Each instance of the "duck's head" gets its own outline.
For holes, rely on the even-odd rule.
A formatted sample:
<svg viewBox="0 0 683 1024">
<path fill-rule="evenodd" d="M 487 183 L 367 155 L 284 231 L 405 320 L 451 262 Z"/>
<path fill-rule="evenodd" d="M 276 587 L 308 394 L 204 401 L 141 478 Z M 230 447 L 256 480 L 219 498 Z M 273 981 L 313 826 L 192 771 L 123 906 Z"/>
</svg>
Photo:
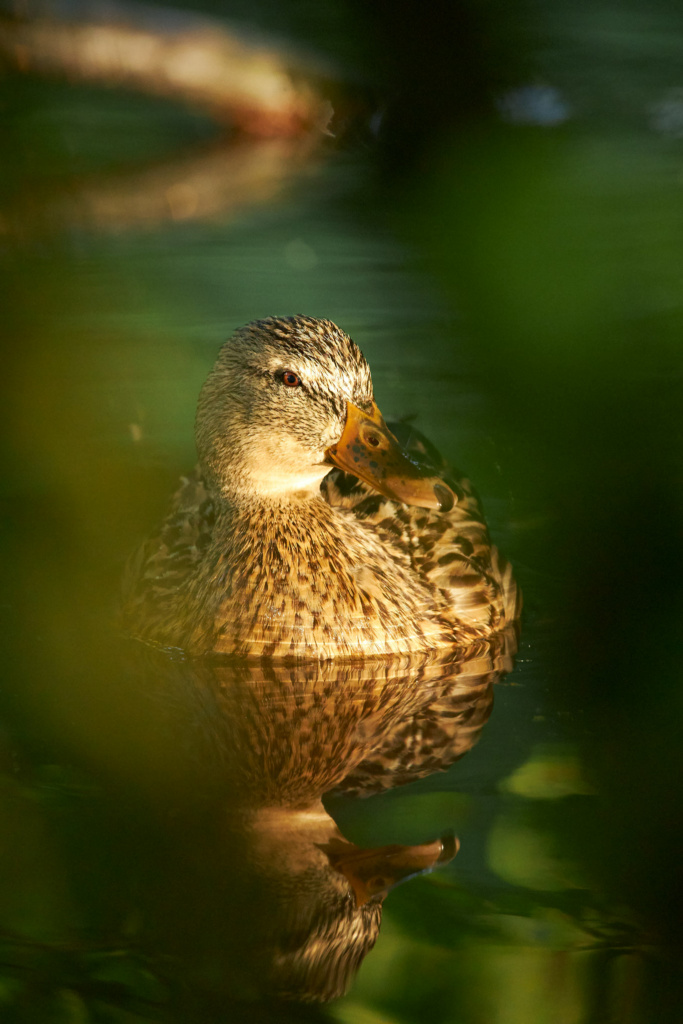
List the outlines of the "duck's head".
<svg viewBox="0 0 683 1024">
<path fill-rule="evenodd" d="M 407 456 L 387 427 L 374 401 L 369 365 L 355 343 L 331 321 L 300 316 L 257 320 L 238 330 L 223 347 L 199 397 L 196 425 L 197 446 L 202 467 L 212 486 L 234 498 L 288 501 L 306 498 L 319 491 L 320 482 L 335 465 L 359 477 L 381 493 L 409 504 L 443 510 L 451 509 L 456 499 L 450 488 L 439 478 L 429 477 Z"/>
</svg>

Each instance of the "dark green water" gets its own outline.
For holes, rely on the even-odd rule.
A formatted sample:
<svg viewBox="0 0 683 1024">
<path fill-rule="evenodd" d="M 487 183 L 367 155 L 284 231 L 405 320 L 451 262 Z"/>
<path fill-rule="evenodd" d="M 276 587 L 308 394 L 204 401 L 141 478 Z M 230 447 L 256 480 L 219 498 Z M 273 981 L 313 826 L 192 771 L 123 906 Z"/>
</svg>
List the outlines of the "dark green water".
<svg viewBox="0 0 683 1024">
<path fill-rule="evenodd" d="M 264 4 L 259 25 L 323 46 L 373 82 L 362 102 L 388 111 L 379 137 L 352 127 L 277 198 L 209 219 L 102 231 L 79 223 L 2 237 L 5 436 L 2 627 L 5 638 L 0 759 L 0 1019 L 27 1021 L 338 1020 L 349 1024 L 675 1022 L 683 1018 L 679 981 L 681 932 L 680 579 L 682 160 L 675 56 L 683 31 L 668 6 L 521 15 L 506 45 L 507 16 L 470 3 L 461 29 L 508 58 L 493 71 L 488 46 L 474 47 L 471 72 L 427 73 L 447 13 L 437 7 L 409 61 L 410 5 L 400 26 L 339 4 L 315 16 L 292 4 L 291 22 Z M 410 415 L 447 458 L 467 472 L 479 489 L 494 540 L 512 561 L 526 598 L 517 668 L 495 685 L 494 710 L 475 747 L 446 771 L 363 800 L 333 794 L 324 801 L 345 837 L 359 845 L 418 844 L 452 831 L 462 844 L 454 861 L 389 893 L 379 938 L 346 996 L 324 1008 L 262 1005 L 246 949 L 265 940 L 268 904 L 258 883 L 239 875 L 250 855 L 237 824 L 243 805 L 222 769 L 220 713 L 195 699 L 195 680 L 181 667 L 153 668 L 118 635 L 113 621 L 125 558 L 159 519 L 179 475 L 194 464 L 192 426 L 197 392 L 224 338 L 251 318 L 301 312 L 334 320 L 358 342 L 371 365 L 377 400 L 386 417 Z M 156 101 L 15 77 L 3 111 L 9 141 L 2 175 L 7 202 L 43 207 L 74 175 L 115 173 L 207 144 L 209 122 Z M 569 118 L 554 127 L 507 123 L 491 111 L 490 95 L 532 77 L 558 88 Z M 396 86 L 402 59 L 415 88 Z M 234 814 L 226 839 L 217 807 Z"/>
</svg>

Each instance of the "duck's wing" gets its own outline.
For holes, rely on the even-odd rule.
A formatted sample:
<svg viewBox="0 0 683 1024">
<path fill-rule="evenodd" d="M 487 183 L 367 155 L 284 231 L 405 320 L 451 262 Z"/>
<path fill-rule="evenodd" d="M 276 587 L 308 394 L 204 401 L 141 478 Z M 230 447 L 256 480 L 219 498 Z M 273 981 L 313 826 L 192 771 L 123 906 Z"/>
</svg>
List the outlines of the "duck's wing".
<svg viewBox="0 0 683 1024">
<path fill-rule="evenodd" d="M 170 609 L 175 607 L 178 598 L 211 540 L 214 517 L 214 507 L 199 469 L 195 468 L 193 472 L 181 479 L 181 484 L 173 497 L 170 510 L 158 534 L 146 541 L 129 561 L 124 575 L 122 601 L 124 626 L 138 627 L 141 622 L 146 624 L 145 633 L 158 634 L 158 628 L 168 617 Z"/>
<path fill-rule="evenodd" d="M 521 598 L 508 563 L 491 543 L 478 496 L 467 477 L 454 475 L 432 444 L 408 423 L 391 423 L 390 428 L 414 461 L 419 462 L 427 475 L 438 475 L 445 479 L 459 499 L 450 512 L 440 512 L 409 506 L 384 497 L 350 474 L 336 469 L 326 477 L 322 487 L 323 495 L 330 504 L 347 510 L 357 518 L 366 522 L 384 541 L 404 558 L 408 557 L 415 572 L 431 589 L 440 618 L 453 627 L 457 642 L 486 637 L 518 619 L 521 609 Z"/>
</svg>

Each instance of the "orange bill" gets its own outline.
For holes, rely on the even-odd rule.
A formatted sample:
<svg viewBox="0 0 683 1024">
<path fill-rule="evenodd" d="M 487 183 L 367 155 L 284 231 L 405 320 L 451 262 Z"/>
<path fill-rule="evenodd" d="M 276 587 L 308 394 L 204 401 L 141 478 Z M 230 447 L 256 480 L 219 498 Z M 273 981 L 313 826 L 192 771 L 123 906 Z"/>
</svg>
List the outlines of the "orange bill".
<svg viewBox="0 0 683 1024">
<path fill-rule="evenodd" d="M 320 848 L 326 853 L 333 868 L 346 876 L 353 889 L 357 905 L 361 906 L 371 899 L 384 896 L 391 888 L 413 876 L 432 869 L 438 864 L 448 863 L 456 854 L 459 848 L 459 841 L 454 836 L 446 836 L 436 841 L 415 846 L 403 846 L 395 845 L 372 849 L 360 848 L 351 843 L 334 839 Z"/>
<path fill-rule="evenodd" d="M 375 402 L 367 414 L 349 402 L 347 406 L 347 419 L 341 438 L 325 452 L 327 459 L 338 467 L 356 476 L 387 497 L 415 506 L 445 511 L 452 509 L 457 500 L 456 495 L 444 481 L 435 476 L 425 476 L 424 472 L 405 452 L 387 426 Z"/>
</svg>

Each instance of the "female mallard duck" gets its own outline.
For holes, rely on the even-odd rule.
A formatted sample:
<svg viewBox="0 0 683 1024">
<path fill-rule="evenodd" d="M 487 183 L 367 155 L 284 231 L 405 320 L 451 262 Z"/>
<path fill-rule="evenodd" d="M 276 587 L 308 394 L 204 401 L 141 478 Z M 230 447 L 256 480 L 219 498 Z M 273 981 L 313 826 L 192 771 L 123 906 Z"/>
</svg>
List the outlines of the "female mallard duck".
<svg viewBox="0 0 683 1024">
<path fill-rule="evenodd" d="M 130 568 L 124 616 L 127 629 L 143 640 L 197 654 L 212 653 L 317 659 L 426 650 L 469 643 L 500 631 L 518 616 L 518 593 L 509 568 L 491 545 L 478 503 L 467 481 L 446 484 L 420 442 L 407 453 L 387 427 L 375 403 L 368 364 L 355 343 L 331 321 L 296 316 L 255 321 L 238 331 L 223 347 L 200 395 L 195 428 L 200 465 L 181 485 L 159 534 L 142 548 Z"/>
</svg>

